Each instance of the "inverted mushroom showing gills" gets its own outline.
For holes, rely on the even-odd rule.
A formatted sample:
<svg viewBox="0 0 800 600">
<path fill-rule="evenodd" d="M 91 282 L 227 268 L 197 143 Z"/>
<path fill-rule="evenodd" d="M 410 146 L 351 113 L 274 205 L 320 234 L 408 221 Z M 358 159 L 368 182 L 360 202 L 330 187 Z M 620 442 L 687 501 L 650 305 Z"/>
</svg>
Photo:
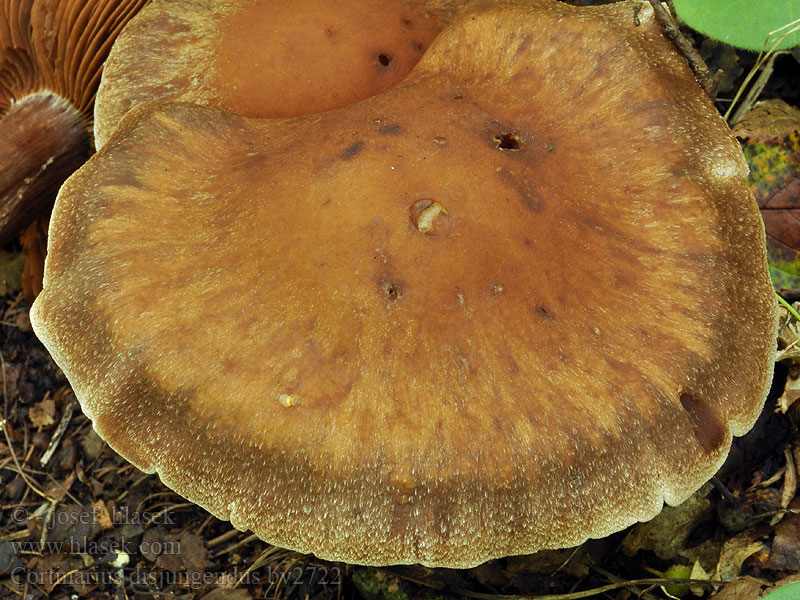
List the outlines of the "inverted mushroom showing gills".
<svg viewBox="0 0 800 600">
<path fill-rule="evenodd" d="M 36 332 L 64 371 L 97 431 L 128 460 L 215 514 L 277 545 L 353 563 L 468 567 L 494 557 L 569 546 L 612 533 L 685 499 L 720 467 L 734 435 L 745 434 L 763 406 L 774 356 L 775 307 L 766 265 L 762 222 L 743 178 L 747 169 L 736 142 L 654 20 L 650 5 L 631 2 L 584 9 L 545 0 L 533 3 L 499 2 L 458 18 L 441 33 L 407 80 L 383 94 L 331 112 L 286 120 L 254 120 L 184 103 L 145 104 L 131 111 L 107 145 L 62 187 L 53 215 L 45 284 L 30 316 Z"/>
<path fill-rule="evenodd" d="M 103 63 L 114 39 L 127 21 L 145 4 L 145 0 L 8 0 L 0 4 L 0 157 L 0 245 L 9 242 L 35 217 L 46 215 L 62 182 L 88 158 L 90 150 L 91 111 Z"/>
<path fill-rule="evenodd" d="M 101 148 L 126 112 L 142 102 L 159 99 L 186 101 L 219 108 L 238 115 L 261 117 L 290 117 L 337 108 L 386 90 L 401 81 L 420 59 L 436 34 L 457 9 L 448 5 L 465 4 L 449 0 L 371 0 L 368 4 L 358 0 L 293 0 L 176 0 L 169 2 L 155 2 L 142 11 L 121 36 L 110 55 L 96 104 L 96 144 Z"/>
</svg>

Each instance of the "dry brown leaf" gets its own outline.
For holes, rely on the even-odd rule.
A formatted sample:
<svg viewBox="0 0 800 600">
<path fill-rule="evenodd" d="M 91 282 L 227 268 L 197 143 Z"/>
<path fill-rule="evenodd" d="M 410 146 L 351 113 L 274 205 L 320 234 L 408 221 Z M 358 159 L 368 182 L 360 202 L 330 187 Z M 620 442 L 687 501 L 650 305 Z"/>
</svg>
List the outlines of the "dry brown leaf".
<svg viewBox="0 0 800 600">
<path fill-rule="evenodd" d="M 688 579 L 705 580 L 710 580 L 712 573 L 706 571 L 699 560 L 695 560 L 690 574 Z M 704 586 L 690 586 L 689 587 L 692 593 L 697 596 L 701 596 L 705 595 L 707 588 Z"/>
<path fill-rule="evenodd" d="M 75 472 L 70 472 L 63 482 L 58 485 L 55 481 L 46 491 L 47 497 L 57 502 L 61 502 L 66 496 L 73 484 L 75 479 Z"/>
<path fill-rule="evenodd" d="M 790 377 L 787 378 L 783 394 L 780 397 L 777 401 L 777 412 L 786 413 L 793 403 L 800 399 L 800 378 Z"/>
<path fill-rule="evenodd" d="M 762 549 L 763 544 L 752 540 L 749 532 L 743 532 L 725 541 L 723 545 L 718 565 L 717 565 L 714 578 L 723 581 L 731 581 L 739 575 L 743 563 L 751 556 Z"/>
<path fill-rule="evenodd" d="M 55 423 L 55 403 L 54 399 L 46 396 L 43 400 L 30 407 L 28 414 L 30 421 L 34 428 L 49 427 Z"/>
<path fill-rule="evenodd" d="M 753 600 L 761 597 L 761 592 L 764 587 L 768 585 L 766 581 L 747 576 L 747 577 L 740 578 L 725 585 L 721 591 L 712 597 L 712 600 Z"/>
<path fill-rule="evenodd" d="M 687 539 L 696 523 L 710 506 L 710 501 L 706 498 L 712 488 L 711 484 L 706 484 L 682 504 L 675 507 L 665 506 L 661 513 L 649 522 L 637 524 L 625 537 L 622 544 L 622 549 L 625 554 L 631 556 L 641 549 L 654 551 L 660 559 L 671 560 L 683 549 Z"/>
<path fill-rule="evenodd" d="M 789 132 L 800 129 L 800 111 L 781 100 L 773 99 L 758 102 L 733 129 L 737 137 L 744 140 L 783 137 Z"/>
<path fill-rule="evenodd" d="M 800 572 L 800 514 L 794 514 L 789 516 L 777 526 L 767 567 L 777 571 Z M 800 502 L 794 503 L 800 508 Z"/>
<path fill-rule="evenodd" d="M 791 448 L 787 446 L 784 451 L 786 463 L 786 468 L 784 476 L 784 483 L 781 498 L 781 506 L 786 509 L 795 496 L 797 491 L 797 468 L 793 453 Z"/>
<path fill-rule="evenodd" d="M 168 571 L 175 572 L 202 573 L 209 564 L 207 559 L 208 551 L 202 538 L 192 533 L 173 534 L 169 533 L 161 526 L 145 531 L 140 551 L 147 560 Z"/>
<path fill-rule="evenodd" d="M 101 500 L 92 503 L 92 508 L 95 521 L 104 530 L 114 529 L 114 525 L 103 500 Z"/>
</svg>

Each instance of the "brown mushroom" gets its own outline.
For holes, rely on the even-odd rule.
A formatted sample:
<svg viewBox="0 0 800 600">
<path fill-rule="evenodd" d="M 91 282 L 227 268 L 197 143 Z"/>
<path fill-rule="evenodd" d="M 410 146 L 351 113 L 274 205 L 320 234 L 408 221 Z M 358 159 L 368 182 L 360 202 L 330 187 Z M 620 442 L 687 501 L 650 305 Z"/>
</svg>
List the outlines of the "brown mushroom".
<svg viewBox="0 0 800 600">
<path fill-rule="evenodd" d="M 327 0 L 199 0 L 180 0 L 150 4 L 126 29 L 111 52 L 96 104 L 96 143 L 100 148 L 128 110 L 144 101 L 163 99 L 187 101 L 218 108 L 240 115 L 258 117 L 289 117 L 324 111 L 356 102 L 396 85 L 408 74 L 455 9 L 447 7 L 453 0 L 372 0 L 368 5 L 358 0 L 331 2 Z"/>
<path fill-rule="evenodd" d="M 127 21 L 145 4 L 145 0 L 10 0 L 0 4 L 0 139 L 4 142 L 0 146 L 0 245 L 7 243 L 35 218 L 46 214 L 65 178 L 88 158 L 90 150 L 91 110 L 103 63 L 114 39 Z"/>
<path fill-rule="evenodd" d="M 463 568 L 500 556 L 568 546 L 612 533 L 684 500 L 721 466 L 734 435 L 745 434 L 762 408 L 772 372 L 776 311 L 765 259 L 763 226 L 744 180 L 746 165 L 730 132 L 656 23 L 650 5 L 634 2 L 582 9 L 548 0 L 529 4 L 505 1 L 466 14 L 444 29 L 404 84 L 362 102 L 325 113 L 286 120 L 252 120 L 185 103 L 144 104 L 131 111 L 104 149 L 65 184 L 55 205 L 44 288 L 31 313 L 35 331 L 61 366 L 98 432 L 128 460 L 218 516 L 279 546 L 362 564 L 414 563 Z"/>
</svg>

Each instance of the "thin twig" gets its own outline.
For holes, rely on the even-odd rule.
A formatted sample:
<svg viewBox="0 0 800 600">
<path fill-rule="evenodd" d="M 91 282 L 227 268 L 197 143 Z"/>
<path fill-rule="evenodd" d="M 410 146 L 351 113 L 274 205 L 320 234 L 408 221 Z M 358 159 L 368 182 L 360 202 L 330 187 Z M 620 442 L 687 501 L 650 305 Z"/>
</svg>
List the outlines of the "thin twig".
<svg viewBox="0 0 800 600">
<path fill-rule="evenodd" d="M 569 555 L 566 560 L 563 561 L 551 574 L 552 577 L 554 575 L 564 568 L 575 556 L 583 546 L 579 545 L 573 549 L 573 550 Z"/>
<path fill-rule="evenodd" d="M 737 124 L 752 107 L 765 88 L 774 71 L 774 65 L 776 58 L 784 52 L 774 52 L 766 57 L 761 71 L 753 84 L 748 91 L 744 99 L 728 122 L 731 127 Z M 740 90 L 744 88 L 748 80 L 745 80 Z M 733 107 L 733 102 L 729 109 Z M 738 96 L 735 100 L 738 100 Z"/>
<path fill-rule="evenodd" d="M 230 540 L 235 537 L 242 532 L 234 528 L 206 542 L 206 547 L 210 549 Z"/>
<path fill-rule="evenodd" d="M 743 113 L 740 109 L 732 119 L 731 114 L 738 100 L 757 71 L 769 62 L 768 68 L 769 72 L 765 75 L 763 73 L 759 76 L 759 80 L 763 79 L 764 83 L 761 86 L 761 90 L 766 85 L 766 81 L 772 73 L 772 65 L 778 52 L 778 47 L 787 36 L 799 30 L 800 30 L 800 18 L 777 29 L 770 31 L 765 39 L 754 65 L 740 86 L 731 103 L 723 117 L 728 122 L 729 126 L 733 126 Z M 769 49 L 767 51 L 767 47 L 773 35 L 783 32 L 778 38 L 773 40 Z"/>
<path fill-rule="evenodd" d="M 57 488 L 63 492 L 65 497 L 67 497 L 75 503 L 79 505 L 82 504 L 78 499 L 69 492 L 69 488 L 64 486 L 61 482 L 59 482 L 53 477 L 51 473 L 46 473 L 45 476 L 52 482 L 53 486 Z M 71 473 L 65 480 L 65 483 L 69 482 L 69 478 L 75 473 Z M 70 482 L 70 488 L 72 482 Z"/>
<path fill-rule="evenodd" d="M 612 573 L 603 569 L 596 565 L 592 565 L 592 569 L 596 571 L 614 583 L 624 583 L 624 579 L 615 575 Z M 645 600 L 657 600 L 655 596 L 654 596 L 646 590 L 642 591 L 636 586 L 630 584 L 629 591 L 637 594 L 637 598 L 641 598 Z M 651 583 L 647 589 L 654 587 Z"/>
<path fill-rule="evenodd" d="M 75 408 L 76 402 L 72 400 L 65 409 L 60 422 L 52 437 L 50 442 L 46 450 L 43 454 L 40 460 L 40 465 L 45 466 L 52 456 L 57 448 L 60 441 L 63 435 L 66 430 L 71 419 Z"/>
<path fill-rule="evenodd" d="M 164 506 L 161 510 L 152 514 L 151 518 L 153 522 L 158 522 L 163 516 L 168 514 L 171 511 L 175 511 L 187 508 L 195 508 L 198 506 L 196 504 L 189 502 L 181 503 Z"/>
<path fill-rule="evenodd" d="M 2 390 L 4 406 L 3 418 L 0 422 L 6 442 L 8 446 L 10 455 L 17 469 L 18 474 L 30 489 L 40 496 L 52 502 L 52 499 L 45 493 L 38 489 L 26 475 L 18 460 L 7 428 L 8 410 L 8 403 L 6 369 L 5 359 L 0 351 L 0 368 L 2 371 Z"/>
<path fill-rule="evenodd" d="M 737 502 L 734 496 L 730 491 L 716 476 L 712 476 L 710 480 L 712 484 L 722 497 L 727 504 L 733 505 Z"/>
<path fill-rule="evenodd" d="M 665 586 L 670 585 L 716 587 L 723 586 L 726 582 L 714 580 L 689 579 L 646 578 L 616 582 L 587 590 L 563 594 L 531 595 L 513 595 L 480 593 L 462 589 L 453 592 L 457 594 L 480 600 L 579 600 L 592 597 L 611 591 L 632 586 Z M 433 589 L 440 589 L 434 583 L 395 573 L 393 574 L 405 580 Z"/>
<path fill-rule="evenodd" d="M 721 69 L 712 75 L 706 64 L 691 44 L 680 31 L 672 16 L 663 6 L 660 0 L 649 0 L 666 34 L 677 47 L 688 63 L 694 74 L 696 79 L 706 94 L 712 101 L 716 99 L 717 88 L 723 74 Z"/>
<path fill-rule="evenodd" d="M 1 536 L 0 537 L 0 543 L 4 542 L 8 542 L 17 541 L 22 539 L 26 539 L 30 537 L 30 531 L 26 528 Z"/>
<path fill-rule="evenodd" d="M 258 538 L 255 534 L 251 534 L 243 539 L 212 554 L 212 559 L 222 555 L 230 553 L 242 546 L 254 541 L 258 541 Z"/>
</svg>

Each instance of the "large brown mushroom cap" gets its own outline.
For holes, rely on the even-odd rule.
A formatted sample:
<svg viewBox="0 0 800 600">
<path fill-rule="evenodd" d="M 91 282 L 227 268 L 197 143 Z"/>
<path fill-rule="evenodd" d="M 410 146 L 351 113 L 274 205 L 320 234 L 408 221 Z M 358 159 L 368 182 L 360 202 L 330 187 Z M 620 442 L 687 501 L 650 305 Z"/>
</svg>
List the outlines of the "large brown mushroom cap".
<svg viewBox="0 0 800 600">
<path fill-rule="evenodd" d="M 127 111 L 142 102 L 161 99 L 192 102 L 248 117 L 289 117 L 328 110 L 356 102 L 394 86 L 408 74 L 455 9 L 447 8 L 453 0 L 373 0 L 366 4 L 358 0 L 332 2 L 325 0 L 177 0 L 170 2 L 155 2 L 139 13 L 122 34 L 109 56 L 96 106 L 96 145 L 101 148 Z"/>
<path fill-rule="evenodd" d="M 6 0 L 0 4 L 0 149 L 0 245 L 12 240 L 33 218 L 46 214 L 61 183 L 88 158 L 90 147 L 91 111 L 103 63 L 114 39 L 127 21 L 145 4 L 147 0 Z"/>
<path fill-rule="evenodd" d="M 583 9 L 543 0 L 527 6 L 509 2 L 471 13 L 444 30 L 407 81 L 384 94 L 332 112 L 288 120 L 258 121 L 184 104 L 144 105 L 132 111 L 103 150 L 64 185 L 54 212 L 44 291 L 32 308 L 33 327 L 64 370 L 97 430 L 123 456 L 215 514 L 275 544 L 359 564 L 413 563 L 464 568 L 498 556 L 566 546 L 609 534 L 683 500 L 720 467 L 733 436 L 748 431 L 764 403 L 774 355 L 775 305 L 765 261 L 763 226 L 743 178 L 747 170 L 736 142 L 642 2 Z"/>
</svg>

